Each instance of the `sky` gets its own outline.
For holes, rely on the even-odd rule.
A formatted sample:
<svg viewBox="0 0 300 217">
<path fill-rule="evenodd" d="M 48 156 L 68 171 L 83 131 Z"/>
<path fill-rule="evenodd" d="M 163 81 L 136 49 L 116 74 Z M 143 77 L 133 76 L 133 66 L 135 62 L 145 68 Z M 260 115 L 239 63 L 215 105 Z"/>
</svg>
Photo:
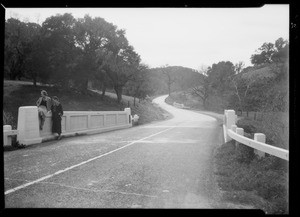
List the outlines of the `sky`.
<svg viewBox="0 0 300 217">
<path fill-rule="evenodd" d="M 204 67 L 210 66 L 221 61 L 230 61 L 235 64 L 241 61 L 247 66 L 252 66 L 250 58 L 263 43 L 270 42 L 274 44 L 277 39 L 281 37 L 286 40 L 289 40 L 289 4 L 271 4 L 258 8 L 5 8 L 5 18 L 15 17 L 24 22 L 35 22 L 41 24 L 47 18 L 57 14 L 70 13 L 76 18 L 83 18 L 87 13 L 92 17 L 102 17 L 108 22 L 112 23 L 120 29 L 125 29 L 127 38 L 130 44 L 141 57 L 142 62 L 152 68 L 166 65 L 175 66 L 181 66 L 199 70 Z"/>
</svg>

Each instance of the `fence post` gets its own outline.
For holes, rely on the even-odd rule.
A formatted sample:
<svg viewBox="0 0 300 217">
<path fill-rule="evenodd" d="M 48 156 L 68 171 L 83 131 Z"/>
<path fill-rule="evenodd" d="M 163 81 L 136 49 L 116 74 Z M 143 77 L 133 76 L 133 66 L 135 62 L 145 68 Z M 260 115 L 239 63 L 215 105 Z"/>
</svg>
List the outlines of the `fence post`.
<svg viewBox="0 0 300 217">
<path fill-rule="evenodd" d="M 226 118 L 227 129 L 231 129 L 231 126 L 236 124 L 236 122 L 235 111 L 233 110 L 227 110 L 227 120 Z"/>
<path fill-rule="evenodd" d="M 244 136 L 244 129 L 242 128 L 236 128 L 236 133 L 239 135 Z M 235 147 L 238 148 L 239 142 L 236 141 L 235 143 Z"/>
<path fill-rule="evenodd" d="M 12 140 L 10 136 L 3 135 L 3 140 L 4 138 L 3 142 L 3 146 L 11 146 L 12 142 Z M 3 125 L 3 129 L 4 133 L 6 131 L 11 131 L 12 129 L 11 125 Z"/>
<path fill-rule="evenodd" d="M 225 110 L 224 121 L 224 125 L 226 126 L 225 129 L 226 127 L 226 132 L 224 132 L 225 141 L 227 142 L 233 140 L 228 136 L 227 131 L 232 128 L 230 127 L 233 125 L 235 125 L 236 121 L 235 115 L 235 111 L 233 110 Z"/>
<path fill-rule="evenodd" d="M 266 138 L 265 134 L 261 133 L 255 133 L 254 136 L 254 140 L 260 142 L 264 143 L 266 142 Z M 261 151 L 254 149 L 254 153 L 260 157 L 265 157 L 265 153 Z"/>
</svg>

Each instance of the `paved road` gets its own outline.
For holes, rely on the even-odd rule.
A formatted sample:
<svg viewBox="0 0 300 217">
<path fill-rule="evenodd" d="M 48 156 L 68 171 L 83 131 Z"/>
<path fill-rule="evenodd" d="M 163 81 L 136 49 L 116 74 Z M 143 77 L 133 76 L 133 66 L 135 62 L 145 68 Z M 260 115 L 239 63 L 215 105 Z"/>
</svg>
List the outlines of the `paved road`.
<svg viewBox="0 0 300 217">
<path fill-rule="evenodd" d="M 153 100 L 171 113 L 174 117 L 169 120 L 106 133 L 87 136 L 65 138 L 59 141 L 53 141 L 30 146 L 26 148 L 4 153 L 5 207 L 32 207 L 97 208 L 214 208 L 218 201 L 212 169 L 212 155 L 214 148 L 221 143 L 222 133 L 221 128 L 214 118 L 190 111 L 175 108 L 164 103 L 165 96 Z"/>
</svg>

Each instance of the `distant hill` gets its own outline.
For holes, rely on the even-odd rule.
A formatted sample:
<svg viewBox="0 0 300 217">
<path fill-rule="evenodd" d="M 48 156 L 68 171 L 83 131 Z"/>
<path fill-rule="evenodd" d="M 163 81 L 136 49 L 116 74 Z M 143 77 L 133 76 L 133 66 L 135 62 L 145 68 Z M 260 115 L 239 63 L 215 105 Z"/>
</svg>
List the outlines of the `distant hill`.
<svg viewBox="0 0 300 217">
<path fill-rule="evenodd" d="M 189 88 L 195 86 L 197 86 L 202 83 L 204 75 L 200 74 L 200 73 L 193 69 L 180 66 L 169 66 L 165 68 L 163 68 L 165 71 L 169 71 L 169 72 L 171 76 L 175 81 L 171 86 L 171 92 L 187 90 Z M 151 70 L 150 68 L 150 82 L 153 87 L 154 88 L 157 95 L 162 94 L 166 94 L 168 93 L 168 89 L 167 82 L 168 79 L 166 75 L 161 72 L 162 68 L 152 68 Z"/>
</svg>

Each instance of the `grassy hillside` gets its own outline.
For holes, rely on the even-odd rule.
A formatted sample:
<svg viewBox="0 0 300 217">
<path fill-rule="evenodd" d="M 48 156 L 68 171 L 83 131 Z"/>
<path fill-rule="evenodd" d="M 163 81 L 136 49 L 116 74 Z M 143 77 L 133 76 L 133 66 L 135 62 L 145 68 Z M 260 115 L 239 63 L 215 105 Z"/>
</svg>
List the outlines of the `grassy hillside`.
<svg viewBox="0 0 300 217">
<path fill-rule="evenodd" d="M 58 96 L 62 104 L 64 111 L 113 111 L 124 110 L 124 108 L 128 106 L 128 101 L 130 102 L 130 106 L 132 110 L 132 115 L 137 114 L 140 116 L 139 124 L 144 124 L 153 121 L 166 119 L 167 116 L 162 109 L 156 107 L 149 101 L 136 102 L 136 106 L 133 105 L 133 98 L 125 96 L 122 103 L 118 104 L 113 94 L 109 93 L 103 98 L 97 93 L 91 91 L 86 95 L 82 95 L 71 90 L 61 90 L 55 87 L 53 87 L 42 85 L 35 87 L 31 83 L 21 82 L 4 81 L 3 94 L 3 118 L 4 124 L 12 125 L 13 129 L 16 129 L 17 125 L 18 108 L 21 106 L 31 106 L 36 105 L 37 100 L 40 95 L 40 90 L 44 89 L 48 92 L 49 96 Z"/>
</svg>

